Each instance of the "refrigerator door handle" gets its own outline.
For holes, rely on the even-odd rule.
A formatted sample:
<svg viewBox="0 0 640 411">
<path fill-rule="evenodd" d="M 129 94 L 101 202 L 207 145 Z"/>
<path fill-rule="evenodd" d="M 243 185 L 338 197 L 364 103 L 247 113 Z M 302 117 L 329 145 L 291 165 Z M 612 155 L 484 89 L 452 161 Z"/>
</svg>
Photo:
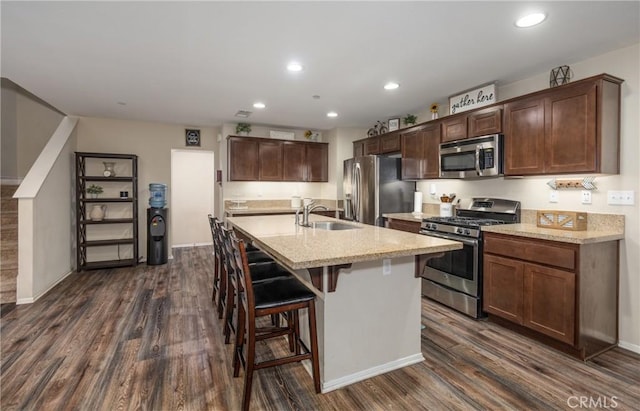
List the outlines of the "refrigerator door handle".
<svg viewBox="0 0 640 411">
<path fill-rule="evenodd" d="M 361 186 L 361 171 L 359 163 L 355 163 L 353 169 L 354 189 L 353 196 L 354 201 L 353 203 L 354 207 L 353 221 L 359 222 L 360 218 Z"/>
</svg>

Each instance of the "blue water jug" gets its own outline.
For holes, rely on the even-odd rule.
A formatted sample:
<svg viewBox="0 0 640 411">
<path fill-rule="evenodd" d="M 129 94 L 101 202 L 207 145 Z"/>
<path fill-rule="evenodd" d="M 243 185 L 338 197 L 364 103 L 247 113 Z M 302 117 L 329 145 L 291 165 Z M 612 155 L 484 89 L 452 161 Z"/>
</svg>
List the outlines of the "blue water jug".
<svg viewBox="0 0 640 411">
<path fill-rule="evenodd" d="M 167 185 L 158 183 L 150 183 L 149 186 L 150 195 L 149 202 L 150 207 L 155 208 L 164 208 L 166 204 L 166 195 Z"/>
</svg>

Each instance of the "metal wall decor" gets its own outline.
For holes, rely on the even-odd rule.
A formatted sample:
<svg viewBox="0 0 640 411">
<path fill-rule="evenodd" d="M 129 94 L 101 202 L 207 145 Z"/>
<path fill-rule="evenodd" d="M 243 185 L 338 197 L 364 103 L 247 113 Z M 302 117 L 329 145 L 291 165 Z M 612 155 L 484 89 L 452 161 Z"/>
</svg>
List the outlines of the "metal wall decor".
<svg viewBox="0 0 640 411">
<path fill-rule="evenodd" d="M 571 70 L 569 66 L 563 65 L 552 69 L 550 73 L 550 87 L 555 87 L 561 85 L 566 84 L 570 81 L 572 74 Z"/>
<path fill-rule="evenodd" d="M 185 145 L 188 146 L 200 146 L 200 130 L 198 129 L 185 129 Z"/>
<path fill-rule="evenodd" d="M 388 129 L 386 124 L 384 122 L 378 121 L 377 122 L 374 126 L 368 130 L 367 135 L 369 137 L 371 137 L 387 133 Z"/>
<path fill-rule="evenodd" d="M 554 178 L 546 183 L 551 188 L 555 190 L 562 189 L 570 189 L 575 188 L 587 190 L 597 190 L 595 183 L 595 177 L 585 177 L 582 179 L 565 179 L 559 180 Z"/>
</svg>

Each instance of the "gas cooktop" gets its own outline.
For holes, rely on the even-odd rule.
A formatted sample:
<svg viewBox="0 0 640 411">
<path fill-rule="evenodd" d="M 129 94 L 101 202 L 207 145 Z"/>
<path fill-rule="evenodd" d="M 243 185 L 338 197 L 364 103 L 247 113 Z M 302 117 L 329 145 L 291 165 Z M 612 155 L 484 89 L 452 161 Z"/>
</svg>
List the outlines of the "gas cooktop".
<svg viewBox="0 0 640 411">
<path fill-rule="evenodd" d="M 468 206 L 456 209 L 456 215 L 453 217 L 432 217 L 423 219 L 421 226 L 421 233 L 443 233 L 469 237 L 479 238 L 481 234 L 480 227 L 485 226 L 501 224 L 516 223 L 520 222 L 520 203 L 516 201 L 500 199 L 486 198 L 473 198 Z"/>
</svg>

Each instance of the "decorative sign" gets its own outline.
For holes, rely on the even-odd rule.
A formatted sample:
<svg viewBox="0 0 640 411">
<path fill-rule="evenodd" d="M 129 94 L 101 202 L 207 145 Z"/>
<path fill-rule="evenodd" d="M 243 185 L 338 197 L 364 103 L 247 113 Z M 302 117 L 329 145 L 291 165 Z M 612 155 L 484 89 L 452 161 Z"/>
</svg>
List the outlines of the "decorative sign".
<svg viewBox="0 0 640 411">
<path fill-rule="evenodd" d="M 295 132 L 285 131 L 270 130 L 270 138 L 275 139 L 279 139 L 294 140 L 295 138 Z"/>
<path fill-rule="evenodd" d="M 495 83 L 484 85 L 477 88 L 465 91 L 454 96 L 449 97 L 450 114 L 458 113 L 496 103 L 497 99 Z"/>
<path fill-rule="evenodd" d="M 185 129 L 185 142 L 186 146 L 200 146 L 200 130 L 196 129 Z"/>
</svg>

